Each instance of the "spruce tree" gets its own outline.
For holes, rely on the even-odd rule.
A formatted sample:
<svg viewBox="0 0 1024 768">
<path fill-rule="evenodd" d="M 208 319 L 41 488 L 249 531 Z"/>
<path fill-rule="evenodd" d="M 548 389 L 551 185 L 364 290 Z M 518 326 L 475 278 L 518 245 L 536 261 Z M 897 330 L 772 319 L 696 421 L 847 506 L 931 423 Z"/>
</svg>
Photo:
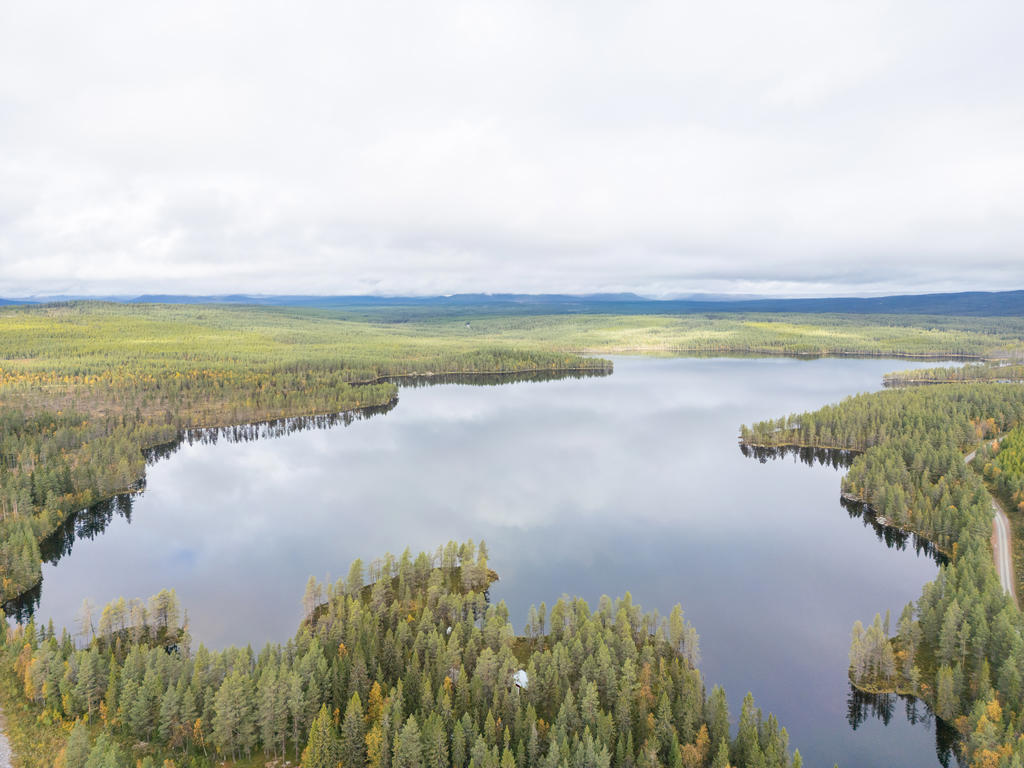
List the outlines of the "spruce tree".
<svg viewBox="0 0 1024 768">
<path fill-rule="evenodd" d="M 325 703 L 320 709 L 311 726 L 307 744 L 302 753 L 302 768 L 337 768 L 340 756 L 340 747 L 336 731 L 328 708 Z"/>
<path fill-rule="evenodd" d="M 415 716 L 410 714 L 399 734 L 394 746 L 394 752 L 392 768 L 423 768 L 423 759 L 420 729 Z"/>
<path fill-rule="evenodd" d="M 91 749 L 88 729 L 82 720 L 77 720 L 69 736 L 66 746 L 57 763 L 56 768 L 85 768 Z"/>
<path fill-rule="evenodd" d="M 353 694 L 347 706 L 341 728 L 340 745 L 340 759 L 342 768 L 362 768 L 366 761 L 366 736 L 362 705 L 358 694 Z"/>
</svg>

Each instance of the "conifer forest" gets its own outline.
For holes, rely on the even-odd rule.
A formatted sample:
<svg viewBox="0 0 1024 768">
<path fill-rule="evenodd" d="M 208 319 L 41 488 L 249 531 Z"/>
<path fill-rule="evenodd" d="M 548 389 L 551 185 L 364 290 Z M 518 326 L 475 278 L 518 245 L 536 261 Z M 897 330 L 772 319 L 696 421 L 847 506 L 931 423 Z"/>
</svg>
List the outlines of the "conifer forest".
<svg viewBox="0 0 1024 768">
<path fill-rule="evenodd" d="M 396 407 L 400 388 L 472 375 L 489 384 L 506 377 L 613 376 L 613 364 L 600 355 L 876 355 L 982 361 L 949 368 L 921 368 L 887 377 L 885 390 L 740 428 L 741 443 L 750 450 L 827 449 L 849 457 L 841 495 L 887 526 L 916 534 L 933 546 L 942 562 L 938 575 L 900 615 L 852 625 L 850 682 L 866 694 L 893 692 L 919 699 L 958 734 L 957 755 L 969 765 L 1018 765 L 1024 757 L 1024 616 L 997 577 L 991 545 L 993 494 L 1006 506 L 1015 532 L 1023 502 L 1024 406 L 1014 358 L 1021 334 L 1016 319 L 816 316 L 398 316 L 393 308 L 368 314 L 326 309 L 77 303 L 0 309 L 0 453 L 0 571 L 5 602 L 39 587 L 43 544 L 75 512 L 144 486 L 148 456 L 187 434 L 270 421 Z M 591 604 L 569 596 L 531 608 L 524 622 L 488 596 L 495 579 L 485 544 L 468 542 L 352 563 L 345 578 L 323 585 L 311 577 L 302 601 L 304 619 L 288 642 L 213 649 L 195 640 L 172 585 L 147 600 L 132 597 L 82 612 L 78 627 L 60 628 L 29 615 L 10 619 L 3 644 L 0 689 L 16 759 L 25 767 L 266 765 L 484 768 L 801 766 L 800 751 L 774 716 L 763 714 L 749 694 L 731 714 L 724 690 L 701 677 L 699 637 L 677 604 L 667 616 L 643 612 L 628 595 Z"/>
</svg>

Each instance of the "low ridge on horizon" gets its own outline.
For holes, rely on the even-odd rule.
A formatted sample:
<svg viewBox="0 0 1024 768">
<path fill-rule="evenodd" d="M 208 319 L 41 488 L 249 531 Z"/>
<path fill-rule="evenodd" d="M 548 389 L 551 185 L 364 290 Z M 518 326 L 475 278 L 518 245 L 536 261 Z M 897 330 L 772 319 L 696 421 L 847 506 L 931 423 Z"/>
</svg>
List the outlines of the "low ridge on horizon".
<svg viewBox="0 0 1024 768">
<path fill-rule="evenodd" d="M 1003 291 L 973 291 L 876 296 L 782 297 L 759 295 L 732 296 L 717 294 L 690 294 L 673 298 L 646 297 L 632 292 L 575 294 L 565 293 L 538 294 L 520 293 L 459 293 L 446 295 L 392 296 L 360 294 L 346 295 L 247 294 L 243 293 L 198 295 L 182 294 L 154 294 L 94 296 L 84 295 L 35 296 L 23 298 L 0 298 L 0 305 L 5 306 L 55 303 L 71 301 L 104 301 L 129 304 L 226 304 L 317 308 L 347 308 L 358 309 L 410 307 L 486 311 L 491 310 L 558 313 L 573 312 L 637 314 L 652 314 L 743 311 L 768 313 L 939 314 L 967 316 L 1003 316 L 1024 315 L 1024 289 Z"/>
</svg>

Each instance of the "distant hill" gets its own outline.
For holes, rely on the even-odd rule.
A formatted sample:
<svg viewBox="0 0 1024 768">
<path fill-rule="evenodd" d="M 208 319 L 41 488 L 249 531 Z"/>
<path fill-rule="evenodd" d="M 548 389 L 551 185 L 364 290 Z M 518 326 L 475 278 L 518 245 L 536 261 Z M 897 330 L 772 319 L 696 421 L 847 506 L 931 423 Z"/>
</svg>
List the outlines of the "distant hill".
<svg viewBox="0 0 1024 768">
<path fill-rule="evenodd" d="M 339 308 L 362 310 L 381 308 L 438 311 L 442 314 L 468 312 L 528 314 L 548 313 L 659 314 L 725 312 L 890 314 L 924 314 L 966 316 L 1024 316 L 1024 290 L 1000 292 L 971 292 L 859 298 L 849 297 L 798 299 L 761 298 L 732 300 L 719 297 L 693 297 L 675 300 L 655 300 L 628 293 L 580 295 L 552 294 L 458 294 L 450 296 L 418 297 L 342 296 L 251 296 L 240 294 L 196 297 L 169 295 L 150 295 L 133 298 L 132 302 L 254 304 L 276 306 Z"/>
<path fill-rule="evenodd" d="M 1024 316 L 1024 290 L 998 292 L 969 292 L 891 296 L 868 298 L 764 299 L 756 299 L 731 302 L 699 302 L 700 307 L 713 307 L 715 311 L 832 313 L 869 314 L 913 314 L 971 316 Z"/>
<path fill-rule="evenodd" d="M 254 295 L 236 294 L 201 296 L 155 294 L 126 299 L 130 303 L 198 303 L 253 304 L 276 306 L 357 307 L 386 306 L 457 306 L 461 307 L 498 306 L 517 306 L 570 307 L 581 305 L 612 303 L 617 304 L 641 303 L 650 304 L 656 301 L 630 293 L 573 295 L 567 294 L 492 294 L 474 293 L 445 296 L 395 297 L 360 295 L 340 296 L 292 295 Z"/>
<path fill-rule="evenodd" d="M 566 294 L 457 294 L 449 296 L 410 297 L 224 294 L 199 296 L 168 294 L 150 294 L 133 297 L 99 297 L 69 296 L 12 300 L 0 299 L 0 304 L 95 298 L 128 303 L 223 304 L 345 309 L 356 313 L 385 314 L 391 318 L 476 314 L 692 314 L 748 312 L 766 313 L 909 314 L 959 316 L 1024 316 L 1024 290 L 998 292 L 974 292 L 904 295 L 868 298 L 847 297 L 790 299 L 782 298 L 731 298 L 698 295 L 669 300 L 649 299 L 630 293 L 574 295 Z"/>
</svg>

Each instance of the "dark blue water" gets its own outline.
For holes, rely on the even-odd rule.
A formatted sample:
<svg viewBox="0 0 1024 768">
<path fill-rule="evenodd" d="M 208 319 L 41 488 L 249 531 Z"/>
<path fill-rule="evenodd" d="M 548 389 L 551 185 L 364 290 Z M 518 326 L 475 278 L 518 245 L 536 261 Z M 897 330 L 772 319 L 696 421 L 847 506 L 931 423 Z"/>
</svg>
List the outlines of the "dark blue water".
<svg viewBox="0 0 1024 768">
<path fill-rule="evenodd" d="M 889 608 L 895 617 L 937 571 L 934 561 L 912 547 L 888 547 L 871 526 L 839 505 L 840 468 L 803 463 L 794 457 L 762 463 L 739 452 L 738 425 L 820 406 L 856 392 L 879 389 L 883 372 L 908 368 L 908 362 L 864 359 L 662 359 L 620 358 L 611 377 L 485 386 L 449 385 L 401 389 L 399 405 L 386 414 L 336 427 L 247 442 L 184 445 L 149 469 L 147 489 L 92 539 L 75 541 L 72 552 L 44 569 L 40 614 L 71 626 L 84 597 L 100 606 L 119 596 L 146 596 L 173 586 L 188 610 L 194 638 L 214 646 L 283 640 L 295 633 L 307 577 L 341 577 L 353 558 L 434 548 L 450 539 L 485 538 L 501 580 L 490 595 L 506 601 L 520 627 L 531 604 L 577 593 L 590 601 L 631 591 L 634 601 L 666 615 L 678 601 L 700 634 L 706 681 L 724 685 L 736 714 L 746 690 L 783 722 L 809 766 L 916 766 L 936 764 L 934 725 L 909 723 L 900 700 L 888 708 L 888 723 L 851 699 L 846 674 L 850 625 Z"/>
</svg>

